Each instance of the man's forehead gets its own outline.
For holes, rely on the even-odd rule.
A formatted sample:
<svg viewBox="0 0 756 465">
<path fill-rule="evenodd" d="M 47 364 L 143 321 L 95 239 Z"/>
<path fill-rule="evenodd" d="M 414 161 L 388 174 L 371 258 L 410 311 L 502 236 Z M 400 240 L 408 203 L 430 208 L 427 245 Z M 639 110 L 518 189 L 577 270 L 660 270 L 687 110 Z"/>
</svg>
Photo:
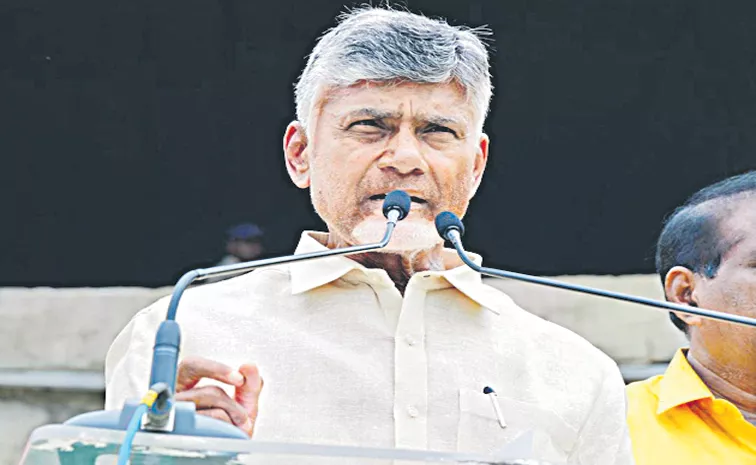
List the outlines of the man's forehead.
<svg viewBox="0 0 756 465">
<path fill-rule="evenodd" d="M 363 82 L 347 87 L 337 87 L 328 89 L 321 93 L 319 105 L 322 111 L 335 117 L 356 116 L 369 116 L 391 118 L 424 118 L 443 119 L 453 122 L 468 123 L 474 119 L 475 109 L 472 100 L 468 99 L 461 87 L 453 83 L 439 84 L 390 83 Z"/>
<path fill-rule="evenodd" d="M 729 251 L 734 253 L 736 248 L 742 251 L 750 252 L 756 249 L 756 196 L 755 193 L 750 195 L 746 195 L 739 198 L 731 199 L 732 204 L 730 208 L 725 210 L 724 217 L 720 222 L 719 231 L 723 238 L 731 242 L 734 247 Z"/>
<path fill-rule="evenodd" d="M 727 229 L 736 231 L 747 232 L 756 235 L 756 192 L 750 192 L 735 196 L 734 198 L 730 199 L 731 205 L 727 210 L 726 217 L 722 223 Z"/>
</svg>

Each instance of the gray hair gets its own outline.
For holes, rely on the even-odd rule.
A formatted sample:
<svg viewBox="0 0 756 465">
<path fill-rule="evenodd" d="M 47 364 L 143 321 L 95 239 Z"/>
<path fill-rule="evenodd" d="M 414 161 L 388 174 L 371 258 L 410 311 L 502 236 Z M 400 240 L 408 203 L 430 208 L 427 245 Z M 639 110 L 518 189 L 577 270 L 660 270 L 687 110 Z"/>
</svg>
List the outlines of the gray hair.
<svg viewBox="0 0 756 465">
<path fill-rule="evenodd" d="M 406 81 L 420 83 L 443 83 L 456 82 L 464 88 L 467 97 L 475 106 L 480 130 L 487 113 L 492 93 L 492 87 L 487 50 L 480 37 L 491 34 L 487 28 L 454 27 L 442 20 L 433 19 L 403 11 L 366 7 L 342 15 L 337 26 L 321 37 L 314 49 L 296 85 L 295 93 L 297 118 L 306 127 L 319 93 L 328 87 L 347 87 L 361 81 Z"/>
</svg>

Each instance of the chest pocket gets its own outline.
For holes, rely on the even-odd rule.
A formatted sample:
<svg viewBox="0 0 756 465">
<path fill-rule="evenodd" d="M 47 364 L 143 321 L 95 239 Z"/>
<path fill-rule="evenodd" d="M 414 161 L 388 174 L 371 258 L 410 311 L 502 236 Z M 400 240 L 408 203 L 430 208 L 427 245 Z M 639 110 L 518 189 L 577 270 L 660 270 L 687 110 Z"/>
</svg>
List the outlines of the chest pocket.
<svg viewBox="0 0 756 465">
<path fill-rule="evenodd" d="M 480 392 L 468 389 L 459 389 L 459 404 L 460 412 L 457 436 L 457 451 L 462 452 L 484 454 L 497 458 L 497 453 L 507 454 L 502 457 L 510 459 L 507 446 L 526 454 L 522 459 L 530 458 L 558 462 L 565 462 L 576 441 L 577 433 L 556 415 L 533 404 L 525 403 L 499 395 L 497 399 L 507 428 L 502 428 L 499 423 L 490 397 Z"/>
</svg>

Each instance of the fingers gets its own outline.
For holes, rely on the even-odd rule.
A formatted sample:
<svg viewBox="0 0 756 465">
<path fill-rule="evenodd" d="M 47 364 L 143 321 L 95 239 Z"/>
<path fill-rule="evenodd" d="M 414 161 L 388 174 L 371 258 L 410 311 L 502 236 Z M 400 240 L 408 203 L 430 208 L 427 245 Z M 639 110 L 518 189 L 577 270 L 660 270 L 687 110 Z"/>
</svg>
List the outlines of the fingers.
<svg viewBox="0 0 756 465">
<path fill-rule="evenodd" d="M 203 378 L 209 378 L 238 387 L 244 383 L 244 376 L 236 370 L 222 363 L 211 360 L 198 357 L 188 357 L 179 364 L 177 376 L 176 387 L 177 392 L 185 391 L 192 388 Z"/>
<path fill-rule="evenodd" d="M 206 416 L 222 421 L 233 424 L 233 423 L 228 415 L 224 410 L 220 409 L 205 409 L 201 410 L 198 410 L 197 413 Z M 248 422 L 245 427 L 239 427 L 252 438 L 253 430 L 252 424 Z"/>
<path fill-rule="evenodd" d="M 232 420 L 225 411 L 221 409 L 204 409 L 202 410 L 198 410 L 197 413 L 206 416 L 228 423 L 233 424 Z"/>
<path fill-rule="evenodd" d="M 244 383 L 235 389 L 235 401 L 244 409 L 248 416 L 250 422 L 249 427 L 249 434 L 252 435 L 258 413 L 259 397 L 263 387 L 263 381 L 256 366 L 249 364 L 244 364 L 239 368 L 239 372 L 244 376 Z"/>
<path fill-rule="evenodd" d="M 256 366 L 249 364 L 242 365 L 237 371 L 222 363 L 199 357 L 188 357 L 181 362 L 178 369 L 176 388 L 176 401 L 192 401 L 197 407 L 198 413 L 231 423 L 252 435 L 258 412 L 258 402 L 263 385 L 263 381 Z M 196 387 L 198 382 L 204 377 L 235 386 L 234 398 L 229 397 L 220 387 L 212 386 Z"/>
<path fill-rule="evenodd" d="M 222 410 L 228 419 L 227 421 L 245 430 L 251 430 L 251 422 L 245 409 L 238 403 L 232 399 L 220 388 L 216 386 L 206 386 L 176 393 L 176 401 L 188 401 L 193 402 L 196 406 L 199 413 L 205 410 Z"/>
</svg>

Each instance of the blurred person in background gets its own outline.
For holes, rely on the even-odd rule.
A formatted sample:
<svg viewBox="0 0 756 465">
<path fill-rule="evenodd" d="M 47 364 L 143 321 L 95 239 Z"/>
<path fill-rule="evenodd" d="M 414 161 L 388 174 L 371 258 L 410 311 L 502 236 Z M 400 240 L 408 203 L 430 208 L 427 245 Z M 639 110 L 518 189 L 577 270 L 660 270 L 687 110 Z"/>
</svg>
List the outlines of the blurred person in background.
<svg viewBox="0 0 756 465">
<path fill-rule="evenodd" d="M 265 251 L 263 243 L 264 235 L 263 231 L 258 225 L 250 223 L 246 223 L 233 226 L 226 231 L 226 242 L 225 247 L 226 255 L 218 262 L 213 266 L 223 266 L 246 262 L 261 258 Z M 209 278 L 195 284 L 194 286 L 222 281 L 230 278 L 226 277 L 216 277 L 214 278 Z"/>
<path fill-rule="evenodd" d="M 756 328 L 680 313 L 670 313 L 671 320 L 689 339 L 689 348 L 678 351 L 664 374 L 628 386 L 629 424 L 636 463 L 640 465 L 695 464 L 755 465 L 756 458 Z M 658 240 L 656 265 L 664 287 L 666 299 L 672 302 L 756 318 L 756 170 L 720 182 L 700 190 L 669 217 Z"/>
<path fill-rule="evenodd" d="M 229 228 L 226 235 L 226 254 L 215 266 L 228 265 L 255 260 L 261 256 L 265 251 L 263 243 L 264 234 L 262 229 L 258 225 L 249 223 L 244 223 Z"/>
</svg>

